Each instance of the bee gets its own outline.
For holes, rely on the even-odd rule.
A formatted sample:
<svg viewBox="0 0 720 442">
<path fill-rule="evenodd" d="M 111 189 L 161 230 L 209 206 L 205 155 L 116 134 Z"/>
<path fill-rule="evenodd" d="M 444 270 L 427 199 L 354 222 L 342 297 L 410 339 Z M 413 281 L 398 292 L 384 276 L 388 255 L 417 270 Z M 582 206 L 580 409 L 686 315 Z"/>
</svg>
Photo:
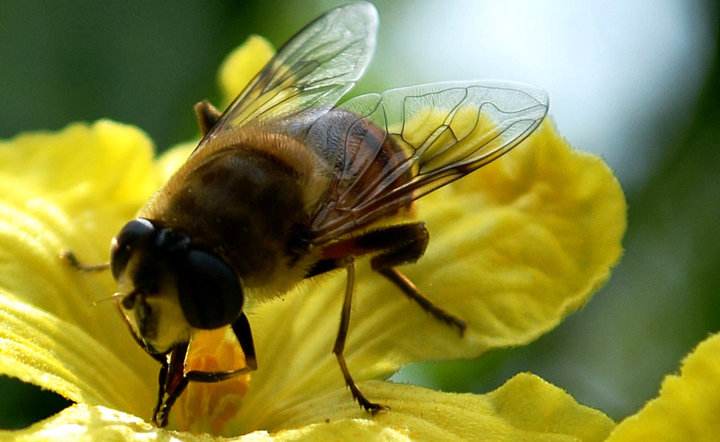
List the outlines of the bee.
<svg viewBox="0 0 720 442">
<path fill-rule="evenodd" d="M 172 405 L 190 382 L 217 382 L 258 369 L 250 323 L 243 310 L 244 298 L 260 300 L 281 296 L 303 280 L 341 269 L 348 274 L 338 332 L 332 349 L 348 388 L 361 407 L 373 414 L 386 407 L 367 399 L 354 381 L 344 359 L 355 277 L 355 260 L 369 255 L 371 268 L 435 318 L 464 333 L 466 322 L 429 301 L 397 267 L 417 261 L 425 252 L 430 236 L 423 222 L 410 222 L 381 227 L 372 226 L 410 208 L 415 200 L 470 173 L 504 155 L 536 129 L 547 113 L 548 101 L 545 93 L 530 86 L 492 81 L 466 81 L 428 84 L 363 95 L 337 104 L 366 70 L 374 50 L 378 17 L 372 4 L 360 2 L 333 9 L 309 24 L 286 43 L 222 114 L 206 101 L 194 106 L 203 137 L 188 159 L 112 241 L 110 263 L 104 266 L 81 266 L 70 253 L 67 257 L 78 269 L 110 268 L 118 284 L 117 306 L 137 343 L 161 364 L 158 399 L 152 418 L 157 426 L 166 426 Z M 185 371 L 184 362 L 193 332 L 230 326 L 246 356 L 246 367 L 230 371 Z M 472 124 L 458 125 L 460 117 Z"/>
</svg>

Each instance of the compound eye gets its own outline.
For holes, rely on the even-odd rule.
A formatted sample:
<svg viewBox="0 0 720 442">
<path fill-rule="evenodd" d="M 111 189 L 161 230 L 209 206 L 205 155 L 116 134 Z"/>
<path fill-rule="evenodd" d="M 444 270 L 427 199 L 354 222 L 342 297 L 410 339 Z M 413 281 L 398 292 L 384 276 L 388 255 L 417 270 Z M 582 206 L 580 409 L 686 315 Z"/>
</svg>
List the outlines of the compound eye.
<svg viewBox="0 0 720 442">
<path fill-rule="evenodd" d="M 220 258 L 212 254 L 198 250 L 190 250 L 179 262 L 176 274 L 179 299 L 185 318 L 192 327 L 203 329 L 214 329 L 230 324 L 237 318 L 241 311 L 243 302 L 243 293 L 241 285 L 235 272 Z"/>
<path fill-rule="evenodd" d="M 139 243 L 147 241 L 155 235 L 156 229 L 150 221 L 142 218 L 138 218 L 127 223 L 113 240 L 111 251 L 111 268 L 113 276 L 117 280 L 126 267 L 132 254 L 133 250 Z"/>
</svg>

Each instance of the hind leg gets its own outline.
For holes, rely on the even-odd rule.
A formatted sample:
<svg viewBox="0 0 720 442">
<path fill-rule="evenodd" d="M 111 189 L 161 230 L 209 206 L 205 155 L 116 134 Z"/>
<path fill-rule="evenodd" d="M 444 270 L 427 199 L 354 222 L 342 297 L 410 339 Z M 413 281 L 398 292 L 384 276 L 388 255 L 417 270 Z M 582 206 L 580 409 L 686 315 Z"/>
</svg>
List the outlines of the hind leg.
<svg viewBox="0 0 720 442">
<path fill-rule="evenodd" d="M 370 231 L 358 236 L 331 244 L 325 248 L 324 253 L 325 258 L 317 262 L 308 272 L 306 277 L 310 277 L 340 268 L 345 266 L 349 257 L 378 253 L 370 259 L 372 269 L 387 279 L 400 289 L 402 293 L 415 302 L 424 310 L 437 319 L 457 329 L 462 337 L 466 329 L 466 323 L 462 320 L 434 304 L 421 293 L 408 277 L 394 267 L 404 264 L 415 263 L 425 252 L 429 239 L 429 234 L 423 222 L 391 226 Z"/>
</svg>

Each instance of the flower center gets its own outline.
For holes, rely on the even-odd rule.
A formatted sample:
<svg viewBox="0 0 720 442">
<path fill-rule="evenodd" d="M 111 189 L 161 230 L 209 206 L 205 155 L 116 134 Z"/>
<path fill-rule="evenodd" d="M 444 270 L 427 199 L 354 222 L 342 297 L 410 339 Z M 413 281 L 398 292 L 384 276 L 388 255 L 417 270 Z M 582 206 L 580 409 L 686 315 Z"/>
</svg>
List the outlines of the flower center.
<svg viewBox="0 0 720 442">
<path fill-rule="evenodd" d="M 222 434 L 227 422 L 235 416 L 240 409 L 242 399 L 248 390 L 251 374 L 243 374 L 217 383 L 207 383 L 191 382 L 175 404 L 170 416 L 175 428 L 196 433 L 205 432 L 212 434 Z M 228 327 L 214 330 L 198 330 L 194 332 L 186 360 L 185 371 L 195 370 L 209 372 L 216 371 L 227 371 L 245 367 L 245 358 L 243 352 Z"/>
</svg>

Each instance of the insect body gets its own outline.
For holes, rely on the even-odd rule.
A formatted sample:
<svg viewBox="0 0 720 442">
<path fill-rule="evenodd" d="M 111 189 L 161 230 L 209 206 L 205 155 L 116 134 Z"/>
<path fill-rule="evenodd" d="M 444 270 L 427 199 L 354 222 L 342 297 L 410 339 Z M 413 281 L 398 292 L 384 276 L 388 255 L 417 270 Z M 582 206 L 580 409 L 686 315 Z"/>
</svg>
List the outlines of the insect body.
<svg viewBox="0 0 720 442">
<path fill-rule="evenodd" d="M 509 151 L 537 127 L 547 112 L 546 94 L 529 86 L 506 83 L 475 81 L 428 84 L 366 95 L 336 104 L 364 72 L 374 50 L 377 15 L 372 4 L 358 3 L 334 9 L 307 26 L 286 44 L 222 115 L 205 102 L 195 106 L 204 136 L 188 160 L 113 241 L 111 267 L 122 297 L 119 307 L 138 343 L 161 363 L 159 395 L 154 414 L 156 425 L 165 426 L 172 404 L 190 381 L 215 382 L 257 368 L 250 325 L 242 309 L 245 297 L 278 297 L 304 279 L 338 269 L 346 269 L 347 281 L 338 334 L 333 349 L 348 388 L 363 408 L 374 413 L 384 407 L 367 399 L 354 383 L 343 356 L 354 284 L 354 259 L 371 254 L 371 267 L 436 318 L 464 333 L 466 323 L 427 300 L 395 266 L 416 261 L 422 256 L 430 238 L 422 221 L 374 229 L 369 226 L 410 206 L 414 200 L 477 169 Z M 230 325 L 246 355 L 247 368 L 224 372 L 184 371 L 184 360 L 193 330 L 213 329 Z"/>
</svg>

